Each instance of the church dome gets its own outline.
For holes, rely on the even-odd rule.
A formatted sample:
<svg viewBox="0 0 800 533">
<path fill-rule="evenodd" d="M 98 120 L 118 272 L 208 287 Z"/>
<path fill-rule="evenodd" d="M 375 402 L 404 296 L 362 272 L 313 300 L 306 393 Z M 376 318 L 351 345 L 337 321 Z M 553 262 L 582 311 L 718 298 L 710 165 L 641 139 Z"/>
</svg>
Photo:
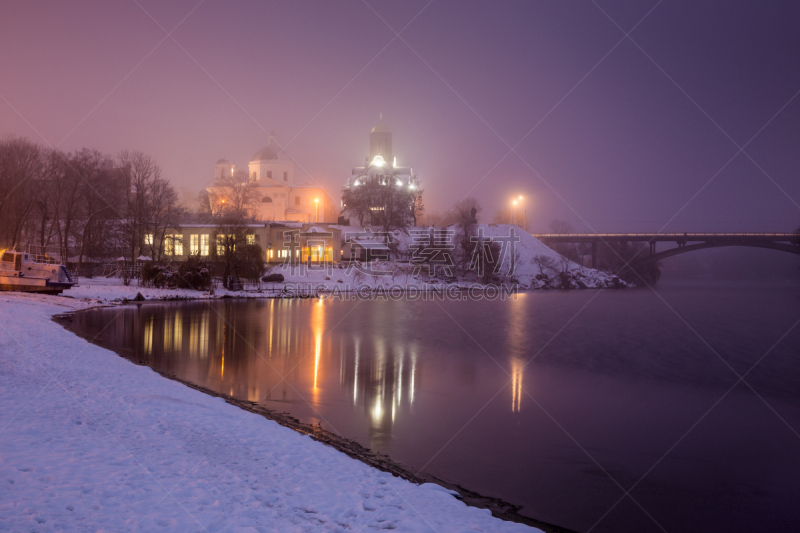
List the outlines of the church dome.
<svg viewBox="0 0 800 533">
<path fill-rule="evenodd" d="M 278 155 L 272 146 L 267 146 L 255 153 L 251 161 L 260 161 L 265 160 L 269 161 L 278 159 Z"/>
</svg>

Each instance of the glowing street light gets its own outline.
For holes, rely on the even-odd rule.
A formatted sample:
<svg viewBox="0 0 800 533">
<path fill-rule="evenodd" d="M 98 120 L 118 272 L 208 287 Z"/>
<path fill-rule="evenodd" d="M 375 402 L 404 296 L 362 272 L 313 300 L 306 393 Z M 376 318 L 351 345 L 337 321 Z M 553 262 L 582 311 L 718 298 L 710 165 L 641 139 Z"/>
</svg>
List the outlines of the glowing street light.
<svg viewBox="0 0 800 533">
<path fill-rule="evenodd" d="M 512 225 L 516 225 L 516 207 L 518 202 L 517 198 L 512 201 L 513 208 L 512 209 Z"/>
<path fill-rule="evenodd" d="M 512 200 L 513 208 L 512 224 L 517 225 L 516 210 L 518 203 L 521 204 L 524 198 L 520 194 L 516 199 Z M 523 219 L 523 230 L 526 220 L 526 209 L 525 211 L 525 215 Z"/>
</svg>

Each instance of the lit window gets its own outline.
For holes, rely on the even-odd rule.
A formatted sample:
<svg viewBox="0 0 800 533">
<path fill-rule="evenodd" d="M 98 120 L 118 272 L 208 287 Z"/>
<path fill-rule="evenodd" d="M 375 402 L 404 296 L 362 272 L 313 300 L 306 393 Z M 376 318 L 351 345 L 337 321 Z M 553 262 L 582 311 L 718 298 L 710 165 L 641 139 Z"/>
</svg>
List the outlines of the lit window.
<svg viewBox="0 0 800 533">
<path fill-rule="evenodd" d="M 200 237 L 200 256 L 209 256 L 210 240 L 210 234 L 201 234 Z"/>
<path fill-rule="evenodd" d="M 226 246 L 229 247 L 231 252 L 235 252 L 235 235 L 231 234 L 227 235 L 227 243 L 226 240 L 226 236 L 223 234 L 218 234 L 216 239 L 217 243 L 217 255 L 221 256 L 224 255 Z"/>
<path fill-rule="evenodd" d="M 183 236 L 184 235 L 178 234 L 174 236 L 174 254 L 178 256 L 184 255 Z"/>
<path fill-rule="evenodd" d="M 190 254 L 193 255 L 198 255 L 199 253 L 199 235 L 193 233 L 190 237 Z"/>
<path fill-rule="evenodd" d="M 174 234 L 165 234 L 163 243 L 165 256 L 166 255 L 170 256 L 174 254 Z"/>
<path fill-rule="evenodd" d="M 246 237 L 246 244 L 249 245 L 254 245 L 255 243 L 255 235 L 253 234 L 247 234 Z"/>
<path fill-rule="evenodd" d="M 145 234 L 144 237 L 144 244 L 147 245 L 153 245 L 153 234 Z"/>
</svg>

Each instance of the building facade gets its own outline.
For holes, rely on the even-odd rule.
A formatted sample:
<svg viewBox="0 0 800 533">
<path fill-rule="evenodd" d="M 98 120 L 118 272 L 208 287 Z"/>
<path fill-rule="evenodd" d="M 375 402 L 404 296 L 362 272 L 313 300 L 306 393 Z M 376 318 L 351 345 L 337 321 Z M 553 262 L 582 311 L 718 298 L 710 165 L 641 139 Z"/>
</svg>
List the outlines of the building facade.
<svg viewBox="0 0 800 533">
<path fill-rule="evenodd" d="M 245 245 L 258 245 L 263 252 L 265 261 L 273 264 L 286 262 L 291 258 L 293 262 L 336 263 L 342 259 L 341 229 L 333 224 L 297 223 L 254 223 L 243 225 Z M 163 242 L 165 260 L 184 261 L 191 255 L 195 255 L 206 260 L 213 260 L 223 255 L 225 236 L 216 224 L 186 224 L 176 228 L 167 229 Z"/>
<path fill-rule="evenodd" d="M 338 202 L 333 201 L 325 188 L 316 183 L 298 179 L 296 165 L 276 143 L 270 134 L 267 146 L 256 152 L 248 165 L 247 178 L 257 191 L 258 197 L 257 219 L 265 221 L 284 221 L 310 223 L 336 222 L 339 214 Z M 226 159 L 220 159 L 215 165 L 215 181 L 224 177 L 237 175 L 238 167 Z M 220 187 L 210 186 L 209 191 L 220 191 Z"/>
</svg>

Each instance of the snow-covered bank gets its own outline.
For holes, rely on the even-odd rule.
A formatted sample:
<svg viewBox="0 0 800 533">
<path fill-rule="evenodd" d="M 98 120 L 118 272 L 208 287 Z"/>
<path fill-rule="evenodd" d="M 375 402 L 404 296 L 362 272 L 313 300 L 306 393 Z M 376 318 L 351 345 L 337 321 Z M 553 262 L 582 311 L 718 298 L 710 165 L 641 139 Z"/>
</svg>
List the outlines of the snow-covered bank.
<svg viewBox="0 0 800 533">
<path fill-rule="evenodd" d="M 93 305 L 96 301 L 0 292 L 0 408 L 0 531 L 128 531 L 355 531 L 392 528 L 402 531 L 537 531 L 524 525 L 497 520 L 487 511 L 468 507 L 439 486 L 418 486 L 372 468 L 310 438 L 163 377 L 69 333 L 51 320 L 52 315 Z M 86 279 L 76 297 L 95 298 L 102 293 Z M 113 284 L 105 293 L 106 300 L 121 296 Z"/>
<path fill-rule="evenodd" d="M 580 289 L 623 288 L 627 284 L 616 276 L 569 261 L 558 253 L 519 227 L 506 224 L 476 224 L 474 231 L 487 240 L 495 239 L 500 242 L 513 236 L 515 242 L 501 253 L 499 278 L 503 284 L 516 286 L 520 290 L 551 289 Z M 439 276 L 433 279 L 428 275 L 433 265 L 413 265 L 406 261 L 380 261 L 358 268 L 342 263 L 327 269 L 292 269 L 285 266 L 274 266 L 272 272 L 284 274 L 287 282 L 299 284 L 307 284 L 333 291 L 355 290 L 361 286 L 377 287 L 406 286 L 417 288 L 434 285 L 445 286 L 446 271 L 443 267 L 447 262 L 437 263 L 433 269 Z M 399 255 L 412 258 L 416 238 L 430 231 L 428 227 L 408 228 L 408 232 L 394 231 L 392 237 Z M 472 272 L 451 282 L 462 287 L 483 286 L 474 281 L 477 276 Z M 459 251 L 455 245 L 459 228 L 453 225 L 447 229 L 449 240 L 453 247 L 451 254 L 458 255 Z M 376 233 L 371 237 L 359 237 L 358 242 L 377 244 L 385 242 L 385 235 Z M 365 230 L 355 226 L 337 226 L 343 233 L 364 234 Z M 452 274 L 458 276 L 455 268 L 451 268 Z"/>
</svg>

